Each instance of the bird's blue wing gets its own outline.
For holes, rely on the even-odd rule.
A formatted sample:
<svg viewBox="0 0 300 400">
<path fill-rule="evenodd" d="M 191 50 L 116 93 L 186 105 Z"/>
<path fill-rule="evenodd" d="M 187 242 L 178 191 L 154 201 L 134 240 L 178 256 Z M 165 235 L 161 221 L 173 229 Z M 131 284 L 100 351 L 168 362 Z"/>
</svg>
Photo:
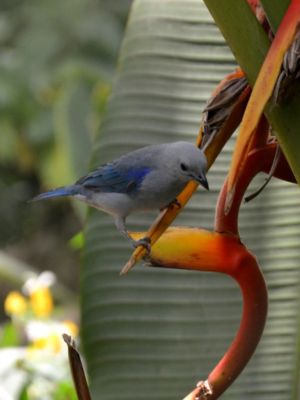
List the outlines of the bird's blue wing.
<svg viewBox="0 0 300 400">
<path fill-rule="evenodd" d="M 108 192 L 121 193 L 134 194 L 138 189 L 145 177 L 150 171 L 150 168 L 146 167 L 132 168 L 127 168 L 126 170 L 122 170 L 114 165 L 115 164 L 111 163 L 103 166 L 93 171 L 87 175 L 78 180 L 76 184 L 82 185 L 83 187 L 94 191 L 103 192 L 110 193 Z"/>
</svg>

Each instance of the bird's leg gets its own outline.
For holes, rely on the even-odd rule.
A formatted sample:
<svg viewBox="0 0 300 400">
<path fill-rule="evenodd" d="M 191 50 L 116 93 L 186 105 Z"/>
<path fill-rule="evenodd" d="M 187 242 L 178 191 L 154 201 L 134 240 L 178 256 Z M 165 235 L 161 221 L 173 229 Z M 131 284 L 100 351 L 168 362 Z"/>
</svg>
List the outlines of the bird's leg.
<svg viewBox="0 0 300 400">
<path fill-rule="evenodd" d="M 145 237 L 138 240 L 134 240 L 130 235 L 127 229 L 126 228 L 125 222 L 125 218 L 121 217 L 115 217 L 115 224 L 119 232 L 130 241 L 134 248 L 136 248 L 140 246 L 142 246 L 146 249 L 149 254 L 151 250 L 151 240 L 149 237 Z"/>
<path fill-rule="evenodd" d="M 149 237 L 145 237 L 136 241 L 132 240 L 133 246 L 136 248 L 140 246 L 142 246 L 146 249 L 148 254 L 150 254 L 151 250 L 151 239 Z"/>
</svg>

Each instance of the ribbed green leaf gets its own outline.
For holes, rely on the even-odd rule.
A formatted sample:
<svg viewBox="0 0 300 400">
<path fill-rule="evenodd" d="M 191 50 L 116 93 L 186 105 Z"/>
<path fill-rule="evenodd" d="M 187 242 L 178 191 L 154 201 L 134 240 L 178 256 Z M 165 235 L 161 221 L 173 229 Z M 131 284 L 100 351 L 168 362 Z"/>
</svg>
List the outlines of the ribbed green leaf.
<svg viewBox="0 0 300 400">
<path fill-rule="evenodd" d="M 192 389 L 198 380 L 205 378 L 231 342 L 239 323 L 241 308 L 241 296 L 234 282 L 223 275 L 144 268 L 141 264 L 127 276 L 121 278 L 118 273 L 132 251 L 130 246 L 117 232 L 110 217 L 93 210 L 89 214 L 86 230 L 86 245 L 82 273 L 82 336 L 94 399 L 109 399 L 170 400 L 179 399 Z M 179 140 L 194 141 L 198 131 L 202 110 L 213 88 L 223 76 L 234 68 L 233 58 L 202 2 L 198 0 L 181 1 L 135 0 L 133 5 L 119 60 L 119 67 L 99 139 L 94 149 L 94 165 L 101 164 L 128 151 L 147 144 Z M 269 318 L 263 339 L 255 355 L 241 376 L 223 396 L 224 399 L 290 400 L 294 392 L 298 363 L 296 348 L 298 339 L 299 287 L 299 261 L 300 205 L 298 188 L 287 183 L 273 182 L 260 197 L 242 208 L 240 224 L 243 241 L 256 253 L 265 273 L 270 292 L 270 305 Z M 233 144 L 232 140 L 226 147 L 208 175 L 211 191 L 207 193 L 199 190 L 175 223 L 212 228 L 217 196 L 228 169 Z M 129 227 L 138 230 L 146 229 L 154 218 L 153 213 L 129 218 Z M 258 178 L 255 187 L 263 180 Z"/>
</svg>

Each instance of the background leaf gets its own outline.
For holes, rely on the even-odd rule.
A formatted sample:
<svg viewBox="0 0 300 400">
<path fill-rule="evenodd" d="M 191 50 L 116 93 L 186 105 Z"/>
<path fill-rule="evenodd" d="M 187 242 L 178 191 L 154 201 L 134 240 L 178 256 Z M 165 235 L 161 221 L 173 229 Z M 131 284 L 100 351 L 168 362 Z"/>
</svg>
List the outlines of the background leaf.
<svg viewBox="0 0 300 400">
<path fill-rule="evenodd" d="M 20 335 L 16 328 L 13 324 L 9 322 L 2 326 L 2 328 L 0 332 L 0 348 L 5 347 L 12 347 L 16 346 L 20 344 Z"/>
<path fill-rule="evenodd" d="M 38 270 L 50 269 L 56 272 L 58 280 L 78 291 L 79 252 L 75 253 L 65 243 L 81 229 L 81 218 L 83 214 L 77 202 L 76 207 L 67 200 L 29 204 L 28 200 L 37 194 L 57 186 L 69 183 L 87 172 L 92 142 L 100 123 L 111 86 L 117 56 L 131 0 L 117 0 L 110 2 L 103 0 L 67 0 L 63 3 L 58 0 L 46 0 L 38 3 L 34 0 L 0 1 L 0 132 L 0 245 L 3 252 L 24 261 Z M 0 299 L 4 299 L 12 284 L 4 278 L 10 275 L 10 270 L 3 274 L 6 263 L 2 267 L 2 279 L 0 285 Z"/>
<path fill-rule="evenodd" d="M 118 273 L 131 252 L 129 245 L 117 232 L 110 217 L 91 209 L 86 228 L 86 243 L 82 274 L 82 336 L 94 398 L 117 399 L 137 398 L 144 400 L 181 398 L 192 389 L 198 380 L 204 378 L 226 350 L 238 327 L 241 309 L 241 298 L 238 288 L 228 277 L 215 274 L 157 270 L 139 265 L 127 276 L 121 278 Z M 99 138 L 94 148 L 93 165 L 101 164 L 128 151 L 147 144 L 180 140 L 195 141 L 200 122 L 201 112 L 211 92 L 220 79 L 234 68 L 234 60 L 202 2 L 198 0 L 181 1 L 135 0 L 133 4 L 119 60 L 119 67 Z M 259 198 L 242 208 L 240 223 L 242 239 L 257 256 L 265 274 L 270 293 L 270 307 L 268 321 L 264 336 L 255 355 L 241 376 L 222 398 L 229 399 L 289 400 L 297 397 L 299 369 L 299 255 L 300 212 L 299 189 L 295 186 L 274 180 Z M 177 220 L 176 225 L 182 224 L 212 228 L 217 195 L 227 172 L 233 145 L 232 140 L 226 147 L 208 175 L 211 189 L 210 194 L 199 190 Z M 129 226 L 136 231 L 146 229 L 156 214 L 142 215 L 129 218 Z M 252 188 L 260 184 L 263 179 L 257 179 Z"/>
</svg>

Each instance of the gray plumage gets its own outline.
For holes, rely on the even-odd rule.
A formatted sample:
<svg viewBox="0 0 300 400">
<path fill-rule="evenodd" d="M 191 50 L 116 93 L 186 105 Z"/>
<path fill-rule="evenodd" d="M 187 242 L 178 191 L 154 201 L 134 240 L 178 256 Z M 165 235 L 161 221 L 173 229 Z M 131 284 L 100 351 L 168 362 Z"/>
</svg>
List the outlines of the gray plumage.
<svg viewBox="0 0 300 400">
<path fill-rule="evenodd" d="M 126 217 L 133 212 L 165 208 L 176 200 L 176 196 L 181 192 L 189 181 L 193 180 L 197 181 L 208 190 L 208 183 L 206 179 L 206 158 L 202 151 L 191 144 L 183 141 L 173 143 L 148 146 L 126 154 L 111 162 L 97 168 L 85 176 L 79 179 L 75 184 L 55 189 L 37 196 L 32 200 L 39 200 L 65 196 L 72 196 L 96 208 L 104 211 L 112 215 L 118 230 L 131 239 L 127 231 L 125 224 Z M 140 244 L 149 245 L 143 240 L 137 242 L 133 241 L 134 245 Z"/>
</svg>

